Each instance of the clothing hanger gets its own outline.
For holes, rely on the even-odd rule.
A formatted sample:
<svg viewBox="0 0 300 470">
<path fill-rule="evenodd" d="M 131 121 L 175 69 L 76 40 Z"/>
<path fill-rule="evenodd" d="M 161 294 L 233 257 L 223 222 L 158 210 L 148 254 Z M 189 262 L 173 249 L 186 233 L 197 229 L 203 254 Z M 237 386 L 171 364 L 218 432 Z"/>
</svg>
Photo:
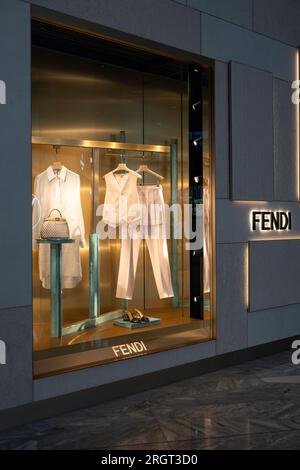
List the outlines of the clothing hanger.
<svg viewBox="0 0 300 470">
<path fill-rule="evenodd" d="M 162 180 L 165 178 L 161 175 L 155 172 L 148 167 L 149 166 L 143 163 L 139 167 L 136 171 L 138 173 L 146 173 L 156 178 L 161 181 Z M 143 157 L 143 162 L 145 158 L 144 154 L 143 153 L 142 159 Z"/>
<path fill-rule="evenodd" d="M 60 171 L 62 168 L 62 163 L 58 161 L 54 162 L 53 161 L 52 168 L 55 171 Z"/>
<path fill-rule="evenodd" d="M 126 163 L 122 162 L 121 161 L 113 171 L 112 169 L 112 173 L 115 174 L 122 173 L 126 173 L 130 172 L 130 170 L 127 166 Z"/>
<path fill-rule="evenodd" d="M 137 179 L 142 179 L 142 176 L 138 173 L 137 172 L 132 170 L 128 167 L 124 161 L 121 161 L 117 166 L 117 167 L 110 172 L 108 173 L 115 174 L 121 174 L 130 173 L 134 174 L 139 178 Z M 122 154 L 121 156 L 122 160 L 124 157 Z M 104 174 L 103 178 L 105 176 Z"/>
<path fill-rule="evenodd" d="M 60 171 L 62 168 L 62 163 L 58 161 L 54 161 L 52 165 L 52 169 L 55 171 Z M 57 155 L 60 148 L 61 147 L 57 145 L 53 145 L 54 150 L 55 148 L 56 155 Z"/>
<path fill-rule="evenodd" d="M 115 174 L 120 174 L 131 173 L 137 175 L 139 179 L 142 179 L 142 176 L 137 172 L 133 170 L 132 170 L 128 167 L 127 166 L 125 162 L 120 162 L 114 170 L 112 170 L 112 173 Z"/>
<path fill-rule="evenodd" d="M 164 178 L 163 176 L 155 172 L 148 167 L 148 165 L 143 164 L 139 166 L 139 168 L 135 171 L 138 173 L 146 173 L 151 175 L 155 177 L 160 180 L 163 180 Z"/>
</svg>

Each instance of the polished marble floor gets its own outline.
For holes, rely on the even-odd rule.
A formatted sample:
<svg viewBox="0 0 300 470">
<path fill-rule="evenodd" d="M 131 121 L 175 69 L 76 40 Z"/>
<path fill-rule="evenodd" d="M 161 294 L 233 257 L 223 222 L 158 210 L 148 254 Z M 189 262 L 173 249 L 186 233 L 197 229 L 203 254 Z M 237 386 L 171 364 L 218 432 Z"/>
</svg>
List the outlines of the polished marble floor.
<svg viewBox="0 0 300 470">
<path fill-rule="evenodd" d="M 158 449 L 172 450 L 199 449 L 300 449 L 300 366 L 293 365 L 291 361 L 291 352 L 285 352 L 162 387 L 103 404 L 24 426 L 8 432 L 0 432 L 0 449 Z"/>
</svg>

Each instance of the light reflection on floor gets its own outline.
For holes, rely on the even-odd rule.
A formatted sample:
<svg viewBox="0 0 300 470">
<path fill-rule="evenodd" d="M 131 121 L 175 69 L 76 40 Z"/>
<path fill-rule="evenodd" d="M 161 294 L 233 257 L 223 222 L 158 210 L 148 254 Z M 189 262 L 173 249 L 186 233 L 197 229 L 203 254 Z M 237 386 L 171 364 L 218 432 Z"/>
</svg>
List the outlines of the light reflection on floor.
<svg viewBox="0 0 300 470">
<path fill-rule="evenodd" d="M 0 434 L 0 449 L 175 449 L 179 450 L 192 449 L 300 449 L 300 384 L 296 382 L 276 383 L 274 377 L 300 376 L 300 367 L 291 364 L 291 353 L 287 352 L 232 367 L 117 400 L 45 420 Z"/>
</svg>

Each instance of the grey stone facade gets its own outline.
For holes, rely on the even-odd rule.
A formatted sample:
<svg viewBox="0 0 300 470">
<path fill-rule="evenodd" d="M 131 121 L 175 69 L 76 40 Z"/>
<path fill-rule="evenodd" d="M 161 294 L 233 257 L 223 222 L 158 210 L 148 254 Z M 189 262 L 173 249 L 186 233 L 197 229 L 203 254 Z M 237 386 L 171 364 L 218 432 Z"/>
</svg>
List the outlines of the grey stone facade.
<svg viewBox="0 0 300 470">
<path fill-rule="evenodd" d="M 267 267 L 268 290 L 251 291 L 256 307 L 254 312 L 247 311 L 248 253 L 250 240 L 268 238 L 265 234 L 252 234 L 249 225 L 249 210 L 257 208 L 293 210 L 293 227 L 290 233 L 275 233 L 273 238 L 287 238 L 280 248 L 277 269 L 299 257 L 299 244 L 290 239 L 300 237 L 300 217 L 298 197 L 298 134 L 296 107 L 290 102 L 291 82 L 297 78 L 297 47 L 300 43 L 300 3 L 296 0 L 109 0 L 0 0 L 0 79 L 7 83 L 7 105 L 0 105 L 1 173 L 0 197 L 1 213 L 0 314 L 0 339 L 7 341 L 8 363 L 0 368 L 0 409 L 44 399 L 164 369 L 300 334 L 300 303 L 295 291 L 300 279 L 290 276 L 282 278 L 275 268 Z M 33 13 L 45 16 L 69 15 L 69 22 L 76 21 L 128 35 L 134 41 L 140 39 L 215 59 L 215 125 L 217 280 L 217 332 L 215 341 L 176 350 L 39 380 L 32 380 L 31 293 L 31 148 L 30 83 L 30 32 L 31 8 Z M 256 270 L 268 259 L 276 259 L 278 252 L 277 242 L 265 242 L 254 247 L 252 254 Z M 290 290 L 279 281 L 296 284 Z M 261 256 L 260 264 L 254 256 L 258 248 Z"/>
</svg>

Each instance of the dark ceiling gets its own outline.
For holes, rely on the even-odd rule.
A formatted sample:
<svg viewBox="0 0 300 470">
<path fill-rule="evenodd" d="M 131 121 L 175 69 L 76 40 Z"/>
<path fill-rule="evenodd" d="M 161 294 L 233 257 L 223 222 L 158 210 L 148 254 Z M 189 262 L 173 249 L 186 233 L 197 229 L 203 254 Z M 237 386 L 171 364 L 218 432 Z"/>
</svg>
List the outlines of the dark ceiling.
<svg viewBox="0 0 300 470">
<path fill-rule="evenodd" d="M 170 58 L 154 54 L 132 47 L 113 42 L 88 34 L 72 30 L 51 24 L 45 23 L 37 20 L 33 20 L 32 25 L 32 42 L 33 46 L 38 46 L 58 51 L 96 61 L 100 63 L 110 64 L 147 73 L 157 74 L 180 80 L 187 78 L 187 65 L 176 61 Z"/>
</svg>

